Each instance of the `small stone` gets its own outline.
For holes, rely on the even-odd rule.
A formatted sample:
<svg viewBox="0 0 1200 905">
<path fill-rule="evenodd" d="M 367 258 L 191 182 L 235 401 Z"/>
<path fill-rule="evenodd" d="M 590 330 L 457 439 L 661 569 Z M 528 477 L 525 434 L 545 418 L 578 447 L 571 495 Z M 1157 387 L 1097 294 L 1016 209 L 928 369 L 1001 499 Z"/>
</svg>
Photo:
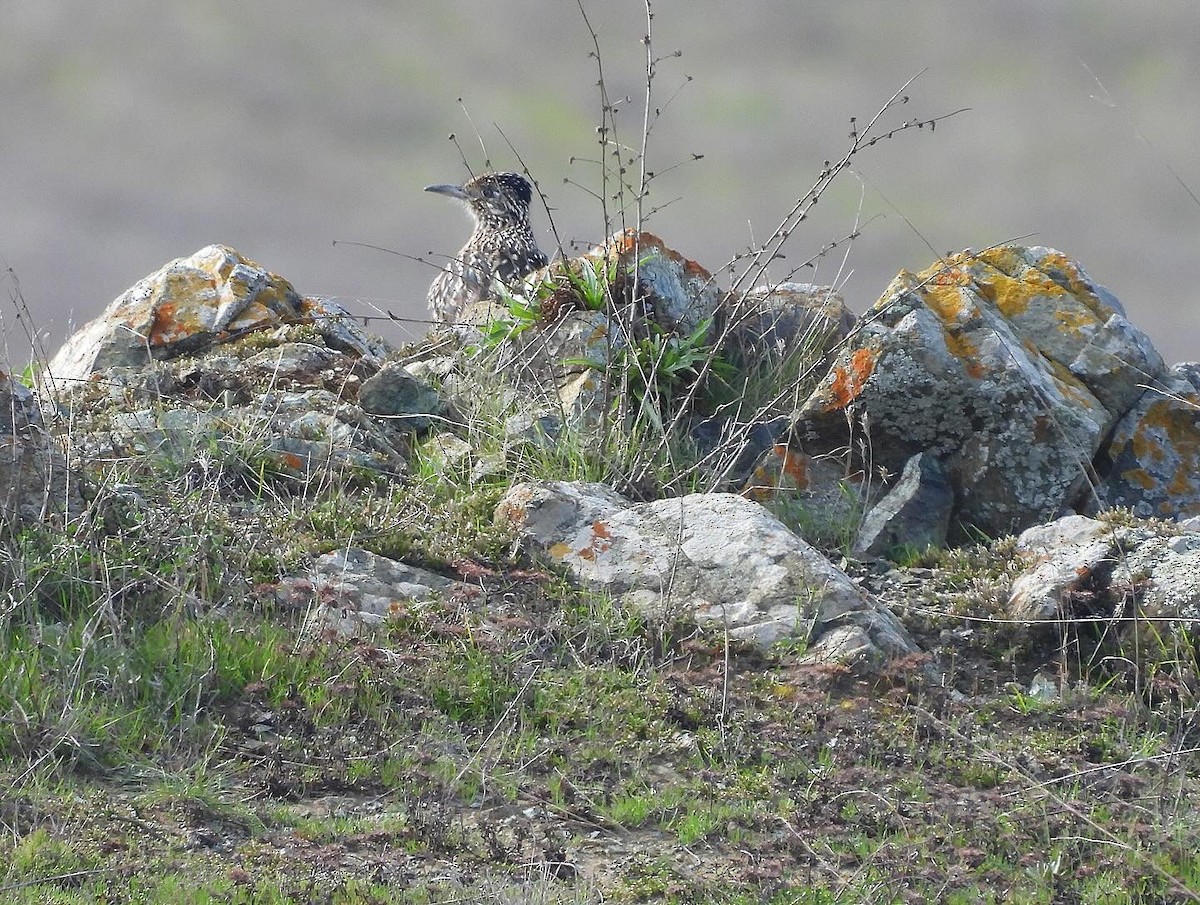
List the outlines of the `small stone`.
<svg viewBox="0 0 1200 905">
<path fill-rule="evenodd" d="M 860 555 L 885 556 L 900 549 L 921 551 L 944 546 L 954 504 L 954 492 L 947 473 L 938 460 L 929 453 L 919 453 L 907 462 L 899 480 L 866 515 L 853 545 L 854 552 Z"/>
<path fill-rule="evenodd" d="M 364 412 L 370 415 L 388 420 L 391 425 L 402 430 L 421 431 L 426 429 L 445 412 L 445 406 L 435 389 L 412 375 L 404 366 L 398 363 L 389 363 L 362 384 L 358 393 L 358 403 Z"/>
</svg>

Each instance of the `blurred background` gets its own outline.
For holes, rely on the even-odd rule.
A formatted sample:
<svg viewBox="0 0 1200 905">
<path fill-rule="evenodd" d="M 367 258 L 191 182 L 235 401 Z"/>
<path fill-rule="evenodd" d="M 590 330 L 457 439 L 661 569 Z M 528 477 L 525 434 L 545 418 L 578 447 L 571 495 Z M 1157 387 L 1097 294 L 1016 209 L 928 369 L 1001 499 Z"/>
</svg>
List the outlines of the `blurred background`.
<svg viewBox="0 0 1200 905">
<path fill-rule="evenodd" d="M 449 134 L 455 133 L 472 167 L 520 168 L 499 127 L 548 194 L 563 243 L 603 238 L 596 159 L 600 104 L 591 37 L 574 0 L 444 0 L 440 3 L 165 0 L 0 0 L 0 256 L 9 297 L 19 288 L 47 353 L 140 277 L 211 242 L 226 243 L 290 280 L 301 293 L 341 297 L 356 313 L 422 318 L 433 267 L 407 257 L 453 254 L 470 233 L 466 213 L 422 187 L 468 176 Z M 900 268 L 923 269 L 940 253 L 1015 240 L 1058 247 L 1114 292 L 1169 362 L 1200 359 L 1200 299 L 1193 281 L 1200 239 L 1200 7 L 1192 0 L 1059 0 L 964 4 L 948 0 L 797 2 L 793 0 L 657 0 L 653 50 L 662 57 L 653 89 L 660 108 L 648 149 L 656 213 L 646 225 L 669 245 L 713 270 L 770 233 L 828 160 L 845 153 L 850 116 L 863 125 L 907 79 L 923 71 L 886 125 L 972 108 L 930 130 L 911 131 L 866 151 L 795 235 L 776 277 L 863 222 L 862 236 L 800 277 L 839 285 L 852 308 L 863 312 Z M 607 89 L 619 105 L 621 136 L 638 138 L 644 87 L 644 7 L 636 0 L 582 0 L 599 40 Z M 30 353 L 14 304 L 4 304 L 2 329 L 10 365 L 23 366 Z M 421 334 L 423 325 L 371 324 L 394 341 Z M 544 210 L 534 217 L 544 249 L 556 247 Z"/>
</svg>

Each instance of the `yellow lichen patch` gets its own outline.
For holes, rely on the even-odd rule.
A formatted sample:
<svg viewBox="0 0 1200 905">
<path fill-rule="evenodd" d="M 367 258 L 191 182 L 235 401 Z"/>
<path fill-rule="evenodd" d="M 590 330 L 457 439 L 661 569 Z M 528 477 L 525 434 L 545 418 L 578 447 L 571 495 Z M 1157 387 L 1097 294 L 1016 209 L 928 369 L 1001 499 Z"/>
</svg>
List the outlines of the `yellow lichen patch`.
<svg viewBox="0 0 1200 905">
<path fill-rule="evenodd" d="M 944 329 L 943 334 L 948 352 L 962 363 L 968 375 L 974 379 L 979 379 L 984 376 L 985 370 L 979 358 L 979 350 L 976 344 L 963 331 L 956 329 Z"/>
<path fill-rule="evenodd" d="M 1177 468 L 1167 487 L 1168 494 L 1175 496 L 1193 496 L 1196 491 L 1193 468 L 1189 466 L 1194 465 L 1194 461 Z"/>
<path fill-rule="evenodd" d="M 1066 307 L 1060 306 L 1055 308 L 1054 315 L 1061 328 L 1062 332 L 1074 333 L 1078 334 L 1089 328 L 1101 326 L 1098 319 L 1089 309 L 1072 306 Z"/>
<path fill-rule="evenodd" d="M 1006 274 L 1011 275 L 1020 268 L 1024 266 L 1024 261 L 1020 259 L 1014 250 L 1013 246 L 1004 245 L 985 249 L 977 255 L 977 259 Z"/>
<path fill-rule="evenodd" d="M 968 296 L 959 285 L 939 285 L 928 285 L 923 292 L 923 299 L 927 307 L 932 311 L 944 322 L 955 322 L 964 319 L 973 313 L 975 307 L 970 301 Z"/>
<path fill-rule="evenodd" d="M 563 542 L 558 542 L 549 546 L 548 553 L 554 558 L 561 561 L 567 558 L 572 552 L 571 546 Z"/>
<path fill-rule="evenodd" d="M 895 303 L 897 299 L 904 294 L 913 290 L 918 284 L 918 277 L 909 270 L 901 269 L 871 308 L 871 313 L 877 313 L 885 310 Z"/>
<path fill-rule="evenodd" d="M 845 408 L 859 396 L 867 381 L 873 373 L 876 363 L 876 352 L 866 347 L 855 350 L 848 364 L 835 366 L 832 370 L 832 379 L 829 391 L 832 399 L 825 407 L 826 411 Z"/>
<path fill-rule="evenodd" d="M 1122 472 L 1122 477 L 1131 484 L 1136 485 L 1147 491 L 1151 490 L 1155 487 L 1156 482 L 1149 472 L 1141 468 L 1135 468 Z"/>
<path fill-rule="evenodd" d="M 1095 398 L 1083 383 L 1062 363 L 1045 357 L 1042 362 L 1049 366 L 1053 378 L 1057 387 L 1064 398 L 1088 410 L 1094 409 L 1096 403 Z"/>
<path fill-rule="evenodd" d="M 1042 257 L 1043 266 L 1051 268 L 1065 275 L 1067 279 L 1069 292 L 1090 307 L 1098 306 L 1098 300 L 1084 279 L 1076 264 L 1060 252 L 1052 251 Z"/>
<path fill-rule="evenodd" d="M 268 284 L 272 293 L 276 293 L 283 297 L 287 297 L 289 294 L 298 296 L 294 287 L 288 280 L 276 273 L 268 271 Z"/>
<path fill-rule="evenodd" d="M 1165 461 L 1167 452 L 1164 446 L 1163 437 L 1171 437 L 1173 416 L 1177 414 L 1170 403 L 1164 400 L 1149 406 L 1134 432 L 1130 442 L 1134 455 L 1138 461 L 1157 464 Z"/>
<path fill-rule="evenodd" d="M 1178 463 L 1166 487 L 1167 493 L 1176 496 L 1193 496 L 1196 492 L 1196 481 L 1200 464 L 1200 427 L 1197 423 L 1195 411 L 1184 407 L 1181 403 L 1165 399 L 1150 406 L 1142 421 L 1143 425 L 1161 430 L 1168 448 Z M 1193 405 L 1200 403 L 1200 399 L 1193 397 L 1189 400 L 1184 398 Z"/>
<path fill-rule="evenodd" d="M 989 297 L 1006 318 L 1018 316 L 1028 310 L 1033 297 L 1039 293 L 1027 281 L 1014 279 L 998 270 L 989 285 Z"/>
</svg>

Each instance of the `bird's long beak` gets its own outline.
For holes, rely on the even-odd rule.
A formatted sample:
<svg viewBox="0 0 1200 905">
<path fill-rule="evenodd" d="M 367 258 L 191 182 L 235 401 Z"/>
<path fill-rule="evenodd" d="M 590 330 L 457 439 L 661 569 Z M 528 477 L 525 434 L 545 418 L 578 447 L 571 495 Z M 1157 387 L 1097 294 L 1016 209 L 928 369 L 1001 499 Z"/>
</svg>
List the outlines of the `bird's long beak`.
<svg viewBox="0 0 1200 905">
<path fill-rule="evenodd" d="M 427 186 L 424 191 L 442 194 L 466 201 L 467 197 L 462 185 L 446 184 L 436 184 Z"/>
</svg>

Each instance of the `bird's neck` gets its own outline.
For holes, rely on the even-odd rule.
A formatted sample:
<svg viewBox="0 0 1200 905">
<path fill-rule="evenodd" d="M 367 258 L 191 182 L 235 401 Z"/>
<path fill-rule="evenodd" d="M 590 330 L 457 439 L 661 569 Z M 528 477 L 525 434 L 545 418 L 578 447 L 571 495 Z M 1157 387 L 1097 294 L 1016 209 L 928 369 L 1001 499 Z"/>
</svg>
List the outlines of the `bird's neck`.
<svg viewBox="0 0 1200 905">
<path fill-rule="evenodd" d="M 502 234 L 506 235 L 532 238 L 532 228 L 528 221 L 509 219 L 495 219 L 483 221 L 476 221 L 473 233 L 471 237 L 472 242 L 492 234 Z"/>
</svg>

